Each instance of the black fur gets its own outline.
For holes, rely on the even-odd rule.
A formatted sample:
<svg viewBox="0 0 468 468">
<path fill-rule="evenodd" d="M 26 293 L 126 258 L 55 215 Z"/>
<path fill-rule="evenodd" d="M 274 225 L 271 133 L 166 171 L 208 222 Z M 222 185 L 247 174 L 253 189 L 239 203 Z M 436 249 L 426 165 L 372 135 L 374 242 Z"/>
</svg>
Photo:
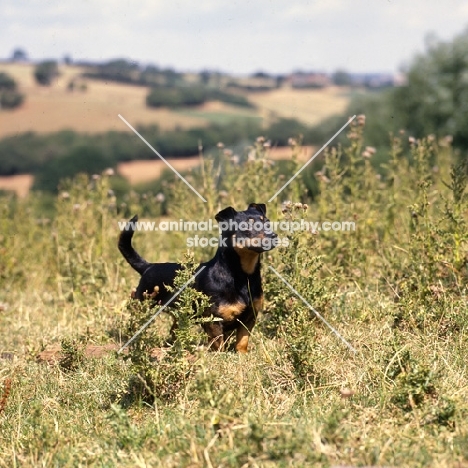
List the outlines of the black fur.
<svg viewBox="0 0 468 468">
<path fill-rule="evenodd" d="M 265 205 L 251 203 L 245 211 L 237 212 L 232 206 L 222 210 L 215 217 L 219 223 L 234 221 L 238 225 L 243 222 L 249 226 L 245 230 L 226 225 L 221 231 L 221 239 L 226 245 L 220 244 L 214 257 L 207 262 L 200 264 L 199 268 L 205 267 L 196 278 L 194 287 L 208 296 L 212 304 L 205 312 L 206 317 L 212 315 L 223 320 L 205 324 L 204 328 L 211 340 L 212 349 L 223 349 L 225 340 L 233 331 L 237 332 L 236 349 L 240 352 L 247 352 L 248 338 L 253 327 L 263 298 L 262 284 L 260 270 L 260 256 L 262 252 L 270 250 L 276 246 L 277 235 L 269 229 Z M 136 215 L 129 222 L 120 236 L 118 246 L 121 253 L 127 261 L 141 276 L 135 295 L 141 301 L 150 295 L 154 300 L 162 304 L 166 303 L 172 296 L 164 285 L 172 285 L 177 272 L 182 266 L 177 263 L 150 263 L 143 259 L 133 248 L 131 242 L 134 232 L 131 225 L 139 219 Z M 260 230 L 252 226 L 256 221 L 263 225 Z M 158 293 L 154 295 L 155 287 Z"/>
</svg>

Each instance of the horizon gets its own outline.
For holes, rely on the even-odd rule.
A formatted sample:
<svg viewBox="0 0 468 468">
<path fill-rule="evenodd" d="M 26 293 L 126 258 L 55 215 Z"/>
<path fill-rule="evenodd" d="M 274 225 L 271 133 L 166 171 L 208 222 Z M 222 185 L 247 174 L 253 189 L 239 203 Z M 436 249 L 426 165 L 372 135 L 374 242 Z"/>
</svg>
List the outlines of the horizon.
<svg viewBox="0 0 468 468">
<path fill-rule="evenodd" d="M 242 73 L 225 71 L 220 69 L 195 69 L 185 70 L 150 62 L 140 62 L 128 57 L 116 57 L 104 58 L 101 60 L 73 59 L 68 63 L 65 62 L 66 57 L 53 57 L 31 58 L 29 56 L 24 60 L 13 60 L 10 53 L 10 57 L 0 57 L 0 64 L 14 64 L 36 65 L 42 62 L 50 60 L 57 62 L 59 66 L 97 66 L 109 63 L 113 61 L 122 60 L 135 63 L 142 69 L 149 66 L 156 66 L 161 70 L 172 69 L 178 73 L 185 74 L 198 74 L 207 71 L 211 73 L 218 73 L 224 75 L 235 76 L 252 76 L 258 73 L 263 73 L 268 76 L 273 77 L 277 77 L 303 73 L 332 75 L 336 72 L 344 72 L 352 76 L 386 75 L 393 76 L 403 73 L 399 71 L 394 72 L 386 70 L 372 70 L 361 72 L 356 72 L 352 70 L 338 69 L 332 70 L 310 69 L 300 69 L 298 68 L 277 73 L 264 70 L 258 70 Z M 19 47 L 17 49 L 27 52 L 25 48 Z"/>
<path fill-rule="evenodd" d="M 196 5 L 186 1 L 168 4 L 161 1 L 143 0 L 136 8 L 126 0 L 101 0 L 77 5 L 68 0 L 58 4 L 52 0 L 23 2 L 4 0 L 0 6 L 2 25 L 0 32 L 0 56 L 9 58 L 16 48 L 23 48 L 32 62 L 53 57 L 60 62 L 68 54 L 73 62 L 86 61 L 99 62 L 125 57 L 143 64 L 151 64 L 188 73 L 203 70 L 232 74 L 248 75 L 262 71 L 271 75 L 292 73 L 299 70 L 329 73 L 342 70 L 352 73 L 399 73 L 435 40 L 448 41 L 465 30 L 468 24 L 468 2 L 448 0 L 442 4 L 436 0 L 413 0 L 411 4 L 398 0 L 356 0 L 352 3 L 341 0 L 294 1 L 286 4 L 280 0 L 260 0 L 254 4 L 240 0 L 235 3 L 223 4 L 210 0 L 200 0 Z"/>
</svg>

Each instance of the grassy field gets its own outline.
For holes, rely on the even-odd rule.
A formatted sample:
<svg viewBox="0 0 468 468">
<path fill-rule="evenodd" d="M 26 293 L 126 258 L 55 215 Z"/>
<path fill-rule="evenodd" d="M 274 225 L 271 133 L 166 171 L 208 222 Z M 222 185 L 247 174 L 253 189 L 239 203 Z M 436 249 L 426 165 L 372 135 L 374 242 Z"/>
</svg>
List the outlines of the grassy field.
<svg viewBox="0 0 468 468">
<path fill-rule="evenodd" d="M 303 205 L 304 186 L 299 176 L 281 195 L 296 203 L 268 203 L 268 217 L 273 221 L 355 221 L 356 231 L 277 231 L 290 245 L 263 255 L 265 308 L 252 335 L 250 354 L 214 353 L 204 348 L 205 338 L 190 316 L 193 291 L 186 289 L 176 312 L 181 326 L 175 344 L 167 346 L 168 318 L 160 315 L 124 357 L 111 351 L 98 358 L 86 358 L 86 346 L 120 346 L 155 311 L 129 303 L 129 294 L 139 279 L 117 252 L 118 221 L 146 209 L 156 220 L 162 208 L 152 196 L 129 193 L 121 205 L 109 192 L 109 178 L 79 178 L 58 196 L 55 219 L 37 219 L 37 198 L 0 199 L 0 466 L 111 466 L 198 467 L 349 466 L 468 467 L 468 390 L 467 367 L 468 342 L 467 271 L 468 257 L 466 167 L 450 167 L 455 160 L 447 141 L 430 139 L 409 144 L 407 139 L 394 139 L 389 165 L 379 175 L 369 162 L 375 151 L 362 145 L 363 118 L 358 118 L 350 129 L 348 146 L 326 153 L 323 170 L 317 174 L 322 196 Z M 209 164 L 188 179 L 208 201 L 204 204 L 180 181 L 173 182 L 167 204 L 170 219 L 202 220 L 211 219 L 219 209 L 231 205 L 240 210 L 250 201 L 266 202 L 285 181 L 267 161 L 261 139 L 245 165 L 226 164 L 222 179 Z M 133 240 L 141 254 L 150 261 L 184 260 L 187 266 L 213 256 L 213 249 L 197 249 L 185 258 L 188 232 L 138 232 Z M 272 266 L 357 350 L 352 353 L 267 266 Z M 37 354 L 50 346 L 61 347 L 61 356 L 52 364 L 37 361 Z"/>
<path fill-rule="evenodd" d="M 193 118 L 189 116 L 179 115 L 167 109 L 148 109 L 144 103 L 148 88 L 98 81 L 85 80 L 87 91 L 68 91 L 67 86 L 70 80 L 77 77 L 82 71 L 78 68 L 61 66 L 60 70 L 61 74 L 51 87 L 38 86 L 33 79 L 33 66 L 25 64 L 0 64 L 0 71 L 7 72 L 17 79 L 21 90 L 26 96 L 24 105 L 12 112 L 0 112 L 0 137 L 28 131 L 34 131 L 39 133 L 52 132 L 64 129 L 70 129 L 80 132 L 130 131 L 117 116 L 121 114 L 134 125 L 141 124 L 158 124 L 162 129 L 185 128 L 201 125 L 205 122 L 202 118 Z"/>
<path fill-rule="evenodd" d="M 265 119 L 270 123 L 272 116 L 293 117 L 306 123 L 314 123 L 344 110 L 349 100 L 348 93 L 333 88 L 322 90 L 299 90 L 285 89 L 262 93 L 252 93 L 248 96 L 259 108 L 254 112 L 220 103 L 209 103 L 196 109 L 176 111 L 165 109 L 151 109 L 146 107 L 145 100 L 148 88 L 79 78 L 82 68 L 60 65 L 60 75 L 50 88 L 36 85 L 33 76 L 34 65 L 22 64 L 0 63 L 0 72 L 7 72 L 15 78 L 26 97 L 24 105 L 13 112 L 0 112 L 0 138 L 6 136 L 28 131 L 43 133 L 67 129 L 93 133 L 111 130 L 124 131 L 129 130 L 116 115 L 121 114 L 135 126 L 139 124 L 158 124 L 162 129 L 187 128 L 215 122 L 225 123 L 237 119 Z M 76 90 L 71 92 L 66 88 L 72 78 L 87 85 L 85 91 Z"/>
<path fill-rule="evenodd" d="M 350 94 L 348 90 L 342 88 L 331 87 L 322 89 L 303 89 L 283 88 L 269 92 L 263 93 L 253 93 L 248 97 L 260 110 L 262 116 L 269 122 L 277 116 L 296 119 L 308 125 L 315 125 L 327 118 L 334 115 L 343 113 L 346 109 L 350 101 Z"/>
</svg>

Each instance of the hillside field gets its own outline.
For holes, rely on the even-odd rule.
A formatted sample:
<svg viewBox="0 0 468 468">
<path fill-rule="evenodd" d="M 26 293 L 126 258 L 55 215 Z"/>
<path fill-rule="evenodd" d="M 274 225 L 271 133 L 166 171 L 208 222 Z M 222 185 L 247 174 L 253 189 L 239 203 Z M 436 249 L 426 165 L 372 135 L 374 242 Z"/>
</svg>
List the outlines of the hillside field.
<svg viewBox="0 0 468 468">
<path fill-rule="evenodd" d="M 345 109 L 349 99 L 346 92 L 333 88 L 322 90 L 296 90 L 288 89 L 257 93 L 247 95 L 258 108 L 255 112 L 222 103 L 208 103 L 198 108 L 176 111 L 165 109 L 146 108 L 145 99 L 148 89 L 143 87 L 87 79 L 76 82 L 86 84 L 87 90 L 67 91 L 69 81 L 84 71 L 74 66 L 60 66 L 60 76 L 51 87 L 40 86 L 35 83 L 33 75 L 34 66 L 30 64 L 20 64 L 0 63 L 0 72 L 7 72 L 16 79 L 26 98 L 22 107 L 12 112 L 0 112 L 0 138 L 27 131 L 33 131 L 41 133 L 69 129 L 80 132 L 127 131 L 128 129 L 117 116 L 121 114 L 134 126 L 156 124 L 162 129 L 188 128 L 214 122 L 226 123 L 233 119 L 253 118 L 270 120 L 274 116 L 295 118 L 309 124 L 318 122 Z"/>
<path fill-rule="evenodd" d="M 60 75 L 51 87 L 38 86 L 33 77 L 34 66 L 29 64 L 0 63 L 0 71 L 10 74 L 18 83 L 21 91 L 26 97 L 24 104 L 14 111 L 0 111 L 0 138 L 30 131 L 41 134 L 67 129 L 90 134 L 109 131 L 131 131 L 118 117 L 119 113 L 134 126 L 157 124 L 162 130 L 183 129 L 203 126 L 215 123 L 225 125 L 236 120 L 271 123 L 278 117 L 296 118 L 307 124 L 314 124 L 325 118 L 343 111 L 349 101 L 349 92 L 335 88 L 316 90 L 295 90 L 288 88 L 248 94 L 249 99 L 256 105 L 255 109 L 242 108 L 215 101 L 194 108 L 170 109 L 150 109 L 144 103 L 148 90 L 144 87 L 80 78 L 83 68 L 60 65 Z M 158 160 L 124 163 L 120 167 L 121 173 L 132 183 L 157 179 L 165 165 Z M 0 177 L 0 190 L 13 190 L 22 197 L 28 192 L 32 180 L 30 175 Z M 179 171 L 185 171 L 199 164 L 191 158 L 183 158 L 174 163 Z M 273 148 L 270 152 L 271 159 L 281 159 L 284 154 L 287 159 L 290 155 L 289 149 Z M 68 90 L 68 84 L 73 80 L 77 83 L 73 91 Z M 300 160 L 307 161 L 308 150 L 299 155 Z M 86 90 L 80 90 L 80 85 L 86 85 Z M 163 157 L 172 158 L 169 153 Z"/>
</svg>

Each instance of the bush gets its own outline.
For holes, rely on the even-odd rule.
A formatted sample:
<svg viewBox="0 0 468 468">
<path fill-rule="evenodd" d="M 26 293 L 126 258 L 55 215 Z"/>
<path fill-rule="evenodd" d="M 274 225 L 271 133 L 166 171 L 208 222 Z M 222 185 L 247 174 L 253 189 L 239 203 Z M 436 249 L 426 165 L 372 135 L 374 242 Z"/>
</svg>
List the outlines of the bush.
<svg viewBox="0 0 468 468">
<path fill-rule="evenodd" d="M 17 89 L 17 85 L 15 81 L 11 76 L 6 73 L 1 72 L 0 75 L 0 90 L 8 90 L 12 91 Z"/>
<path fill-rule="evenodd" d="M 49 86 L 55 78 L 59 75 L 58 66 L 57 62 L 53 60 L 49 60 L 41 62 L 37 65 L 34 72 L 34 76 L 38 84 L 45 86 Z"/>
<path fill-rule="evenodd" d="M 180 86 L 176 87 L 170 86 L 159 87 L 153 87 L 147 96 L 146 101 L 147 106 L 152 107 L 172 107 L 193 106 L 200 105 L 208 101 L 218 100 L 224 102 L 234 105 L 246 107 L 252 107 L 252 104 L 243 96 L 222 91 L 218 89 L 212 89 L 199 86 L 190 86 L 186 87 Z"/>
<path fill-rule="evenodd" d="M 92 146 L 81 146 L 75 148 L 63 157 L 52 160 L 42 166 L 35 179 L 33 189 L 53 192 L 57 191 L 59 184 L 62 179 L 70 178 L 79 173 L 93 174 L 102 172 L 106 168 L 112 165 L 112 160 L 97 148 Z"/>
<path fill-rule="evenodd" d="M 191 106 L 203 104 L 207 98 L 206 92 L 202 88 L 198 87 L 183 88 L 181 87 L 156 87 L 150 91 L 146 99 L 146 104 L 150 107 L 170 107 Z"/>
<path fill-rule="evenodd" d="M 0 73 L 0 109 L 12 109 L 17 107 L 21 105 L 24 100 L 24 96 L 17 91 L 17 85 L 15 81 L 11 76 L 6 73 Z"/>
</svg>

